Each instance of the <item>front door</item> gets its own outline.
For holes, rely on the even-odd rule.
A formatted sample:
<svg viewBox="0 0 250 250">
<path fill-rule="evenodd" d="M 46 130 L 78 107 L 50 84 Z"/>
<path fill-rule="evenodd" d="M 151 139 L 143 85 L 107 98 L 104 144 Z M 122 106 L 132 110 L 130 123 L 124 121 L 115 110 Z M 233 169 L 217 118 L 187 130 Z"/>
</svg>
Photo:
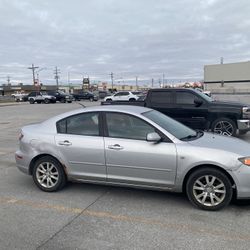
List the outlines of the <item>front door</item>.
<svg viewBox="0 0 250 250">
<path fill-rule="evenodd" d="M 102 136 L 100 136 L 99 121 L 99 112 L 90 112 L 75 115 L 62 120 L 57 123 L 57 127 L 58 133 L 55 137 L 56 144 L 59 151 L 62 157 L 66 160 L 67 164 L 67 170 L 70 175 L 76 178 L 83 179 L 93 179 L 106 180 L 106 171 L 104 149 L 104 140 Z"/>
<path fill-rule="evenodd" d="M 174 143 L 170 142 L 161 142 L 156 144 L 151 142 L 146 141 L 146 134 L 157 131 L 153 126 L 149 124 L 137 117 L 122 113 L 114 112 L 110 112 L 106 114 L 107 134 L 104 138 L 105 142 L 105 148 L 107 171 L 107 180 L 113 182 L 134 184 L 135 185 L 158 186 L 165 186 L 170 187 L 174 184 L 176 172 L 176 148 Z"/>
</svg>

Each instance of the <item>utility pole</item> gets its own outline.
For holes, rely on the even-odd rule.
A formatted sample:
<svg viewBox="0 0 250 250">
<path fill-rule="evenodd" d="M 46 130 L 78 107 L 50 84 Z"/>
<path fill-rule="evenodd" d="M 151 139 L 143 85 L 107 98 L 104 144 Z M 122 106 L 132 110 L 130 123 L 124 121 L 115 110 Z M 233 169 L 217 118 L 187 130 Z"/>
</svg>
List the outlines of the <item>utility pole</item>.
<svg viewBox="0 0 250 250">
<path fill-rule="evenodd" d="M 165 86 L 165 74 L 163 72 L 162 79 L 162 85 L 164 89 Z"/>
<path fill-rule="evenodd" d="M 112 93 L 113 91 L 113 73 L 112 71 L 110 75 L 111 77 L 112 89 Z"/>
<path fill-rule="evenodd" d="M 151 82 L 151 86 L 153 89 L 154 85 L 154 78 L 152 78 Z"/>
<path fill-rule="evenodd" d="M 36 69 L 40 68 L 36 66 L 35 68 L 34 64 L 32 64 L 32 66 L 27 69 L 31 69 L 32 70 L 33 78 L 33 83 L 35 86 L 35 69 Z"/>
<path fill-rule="evenodd" d="M 138 77 L 136 75 L 136 90 L 138 90 Z"/>
<path fill-rule="evenodd" d="M 10 85 L 10 76 L 7 76 L 7 84 Z"/>
<path fill-rule="evenodd" d="M 59 88 L 59 84 L 58 80 L 60 77 L 59 78 L 60 71 L 57 67 L 56 65 L 54 73 L 55 75 L 56 83 L 57 87 L 57 91 Z"/>
</svg>

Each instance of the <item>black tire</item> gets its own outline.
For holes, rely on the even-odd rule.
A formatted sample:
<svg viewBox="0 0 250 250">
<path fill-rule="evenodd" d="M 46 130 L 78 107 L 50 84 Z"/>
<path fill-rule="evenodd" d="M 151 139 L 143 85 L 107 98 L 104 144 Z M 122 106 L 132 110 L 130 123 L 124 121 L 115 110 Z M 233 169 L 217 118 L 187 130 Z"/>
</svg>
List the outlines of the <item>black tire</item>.
<svg viewBox="0 0 250 250">
<path fill-rule="evenodd" d="M 34 104 L 35 102 L 35 101 L 32 97 L 29 101 L 30 104 Z"/>
<path fill-rule="evenodd" d="M 44 101 L 45 104 L 49 104 L 50 102 L 51 101 L 47 98 L 45 98 Z"/>
<path fill-rule="evenodd" d="M 91 96 L 89 99 L 90 102 L 93 102 L 94 100 L 93 96 L 92 98 Z"/>
<path fill-rule="evenodd" d="M 46 192 L 52 192 L 57 191 L 61 189 L 65 186 L 67 181 L 65 173 L 62 166 L 55 158 L 48 156 L 44 156 L 36 161 L 32 173 L 33 179 L 38 188 Z M 40 172 L 43 166 L 45 170 L 47 166 L 53 167 L 51 173 L 51 175 L 44 173 L 44 174 Z M 50 187 L 45 185 L 48 185 L 48 179 L 49 177 L 52 184 L 53 180 L 56 183 Z M 58 178 L 57 180 L 48 176 L 53 176 Z M 46 180 L 42 181 L 43 176 Z M 44 176 L 48 175 L 46 178 Z"/>
<path fill-rule="evenodd" d="M 134 98 L 130 98 L 129 101 L 136 101 L 136 99 Z"/>
<path fill-rule="evenodd" d="M 68 103 L 72 103 L 72 101 L 68 101 Z"/>
<path fill-rule="evenodd" d="M 186 184 L 186 192 L 189 199 L 191 203 L 201 209 L 205 210 L 214 211 L 219 210 L 225 207 L 229 204 L 232 199 L 233 192 L 231 183 L 228 177 L 221 171 L 214 168 L 204 167 L 206 168 L 201 168 L 192 173 L 189 177 Z M 208 176 L 208 181 L 210 181 L 210 184 L 207 184 L 206 180 L 206 176 Z M 210 185 L 214 177 L 215 179 L 211 185 Z M 213 205 L 212 199 L 215 203 Z M 201 182 L 202 186 L 199 184 Z M 206 199 L 203 201 L 204 197 Z M 224 185 L 220 187 L 220 185 Z"/>
<path fill-rule="evenodd" d="M 228 118 L 218 118 L 212 123 L 211 128 L 212 132 L 223 135 L 231 136 L 235 136 L 237 131 L 237 129 L 236 125 L 234 121 Z"/>
<path fill-rule="evenodd" d="M 113 100 L 109 98 L 107 99 L 105 100 L 107 101 L 111 101 Z"/>
</svg>

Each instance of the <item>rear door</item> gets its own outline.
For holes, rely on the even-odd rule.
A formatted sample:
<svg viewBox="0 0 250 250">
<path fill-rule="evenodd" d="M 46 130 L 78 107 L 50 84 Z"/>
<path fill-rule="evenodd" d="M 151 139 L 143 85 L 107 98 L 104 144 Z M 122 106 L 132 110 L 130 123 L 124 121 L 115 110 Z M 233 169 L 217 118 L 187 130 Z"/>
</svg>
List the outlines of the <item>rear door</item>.
<svg viewBox="0 0 250 250">
<path fill-rule="evenodd" d="M 170 90 L 161 90 L 157 91 L 152 91 L 147 98 L 148 100 L 149 98 L 150 102 L 149 107 L 157 110 L 164 114 L 174 118 L 176 113 L 175 108 L 174 97 L 175 99 L 174 91 Z"/>
<path fill-rule="evenodd" d="M 57 123 L 57 129 L 58 133 L 55 137 L 57 147 L 61 154 L 62 158 L 66 159 L 67 165 L 67 169 L 70 175 L 76 178 L 83 179 L 106 180 L 106 171 L 104 149 L 104 140 L 102 134 L 101 136 L 100 113 L 98 112 L 87 112 L 71 116 L 62 120 Z"/>
</svg>

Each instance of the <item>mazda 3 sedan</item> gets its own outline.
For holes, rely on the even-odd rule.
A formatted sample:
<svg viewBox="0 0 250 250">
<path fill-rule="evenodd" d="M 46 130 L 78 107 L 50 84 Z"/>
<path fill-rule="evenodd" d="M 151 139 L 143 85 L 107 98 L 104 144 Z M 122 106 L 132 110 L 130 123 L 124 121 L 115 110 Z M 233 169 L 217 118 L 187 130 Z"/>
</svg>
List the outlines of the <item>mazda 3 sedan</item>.
<svg viewBox="0 0 250 250">
<path fill-rule="evenodd" d="M 186 193 L 191 203 L 202 209 L 211 210 L 218 210 L 229 204 L 234 192 L 237 199 L 250 198 L 250 145 L 242 140 L 193 130 L 155 110 L 136 106 L 121 106 L 99 106 L 80 109 L 56 116 L 41 123 L 26 126 L 21 129 L 19 150 L 15 154 L 17 166 L 21 171 L 32 176 L 35 183 L 41 190 L 49 192 L 56 191 L 64 187 L 67 181 L 75 181 L 163 190 Z"/>
</svg>

